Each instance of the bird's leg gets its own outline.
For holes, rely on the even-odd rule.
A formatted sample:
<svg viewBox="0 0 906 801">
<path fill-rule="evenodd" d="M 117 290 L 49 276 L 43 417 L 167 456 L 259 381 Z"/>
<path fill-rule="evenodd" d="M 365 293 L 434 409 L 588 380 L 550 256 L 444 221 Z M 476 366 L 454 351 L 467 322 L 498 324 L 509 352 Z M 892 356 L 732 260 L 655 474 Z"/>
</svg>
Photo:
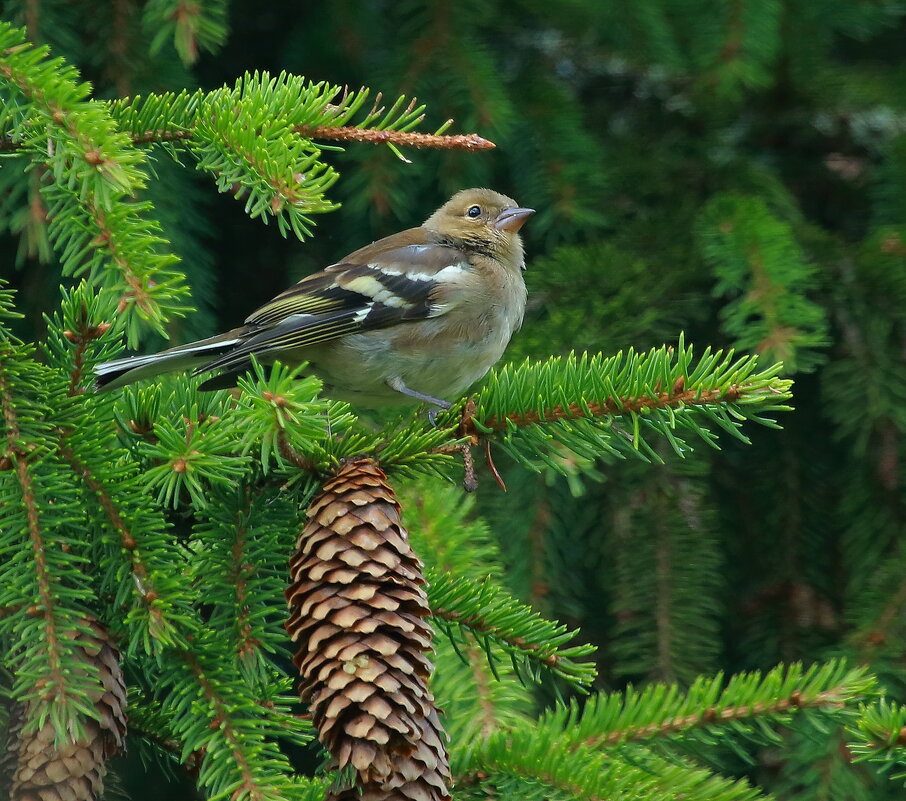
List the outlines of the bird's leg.
<svg viewBox="0 0 906 801">
<path fill-rule="evenodd" d="M 410 388 L 398 377 L 387 378 L 386 384 L 392 389 L 406 395 L 428 403 L 442 410 L 447 410 L 453 407 L 451 403 L 417 391 Z M 437 410 L 432 410 L 436 416 Z"/>
</svg>

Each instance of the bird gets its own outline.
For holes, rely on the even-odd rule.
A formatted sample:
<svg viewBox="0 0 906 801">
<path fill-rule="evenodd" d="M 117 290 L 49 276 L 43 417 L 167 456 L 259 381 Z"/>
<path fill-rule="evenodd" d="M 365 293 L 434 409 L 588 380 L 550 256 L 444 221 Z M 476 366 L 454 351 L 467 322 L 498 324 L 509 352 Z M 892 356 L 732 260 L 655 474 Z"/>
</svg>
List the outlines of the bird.
<svg viewBox="0 0 906 801">
<path fill-rule="evenodd" d="M 524 279 L 525 259 L 520 230 L 534 211 L 491 189 L 475 188 L 458 191 L 419 226 L 379 239 L 302 280 L 251 313 L 239 328 L 149 355 L 130 356 L 100 364 L 95 368 L 95 390 L 107 391 L 168 372 L 191 370 L 197 375 L 212 373 L 198 388 L 203 391 L 231 387 L 252 365 L 252 358 L 265 365 L 276 361 L 293 366 L 303 362 L 323 381 L 326 396 L 370 408 L 425 402 L 444 409 L 490 370 L 502 356 L 512 336 L 522 325 L 527 296 Z"/>
</svg>

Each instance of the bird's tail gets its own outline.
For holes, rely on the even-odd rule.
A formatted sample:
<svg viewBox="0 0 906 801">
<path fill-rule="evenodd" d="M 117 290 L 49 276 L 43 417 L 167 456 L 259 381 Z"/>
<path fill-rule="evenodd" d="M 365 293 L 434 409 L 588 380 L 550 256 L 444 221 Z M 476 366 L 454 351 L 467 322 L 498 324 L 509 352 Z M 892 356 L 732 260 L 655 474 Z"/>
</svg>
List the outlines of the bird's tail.
<svg viewBox="0 0 906 801">
<path fill-rule="evenodd" d="M 95 369 L 96 378 L 94 387 L 98 391 L 107 391 L 165 373 L 191 369 L 195 370 L 203 368 L 205 364 L 242 342 L 241 328 L 227 333 L 168 349 L 155 354 L 127 357 L 100 364 Z"/>
</svg>

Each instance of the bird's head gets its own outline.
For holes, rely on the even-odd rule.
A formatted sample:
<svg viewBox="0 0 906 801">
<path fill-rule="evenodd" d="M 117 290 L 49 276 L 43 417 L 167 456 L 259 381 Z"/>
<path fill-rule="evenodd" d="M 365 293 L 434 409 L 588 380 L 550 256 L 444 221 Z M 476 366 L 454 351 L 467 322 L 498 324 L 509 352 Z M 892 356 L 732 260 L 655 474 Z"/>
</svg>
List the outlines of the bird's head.
<svg viewBox="0 0 906 801">
<path fill-rule="evenodd" d="M 424 222 L 424 227 L 438 234 L 444 239 L 465 247 L 501 257 L 516 256 L 521 267 L 522 246 L 518 232 L 527 219 L 534 213 L 533 209 L 519 207 L 513 199 L 491 190 L 477 188 L 459 191 Z"/>
</svg>

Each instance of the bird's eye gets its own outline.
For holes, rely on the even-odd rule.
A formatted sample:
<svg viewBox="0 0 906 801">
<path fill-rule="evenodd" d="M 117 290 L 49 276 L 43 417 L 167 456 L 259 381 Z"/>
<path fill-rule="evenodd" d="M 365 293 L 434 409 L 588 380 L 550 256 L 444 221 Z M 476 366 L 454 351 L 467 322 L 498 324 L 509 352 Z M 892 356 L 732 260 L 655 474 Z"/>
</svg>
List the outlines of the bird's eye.
<svg viewBox="0 0 906 801">
<path fill-rule="evenodd" d="M 467 216 L 474 219 L 481 215 L 481 208 L 477 205 L 472 205 L 467 211 Z"/>
</svg>

